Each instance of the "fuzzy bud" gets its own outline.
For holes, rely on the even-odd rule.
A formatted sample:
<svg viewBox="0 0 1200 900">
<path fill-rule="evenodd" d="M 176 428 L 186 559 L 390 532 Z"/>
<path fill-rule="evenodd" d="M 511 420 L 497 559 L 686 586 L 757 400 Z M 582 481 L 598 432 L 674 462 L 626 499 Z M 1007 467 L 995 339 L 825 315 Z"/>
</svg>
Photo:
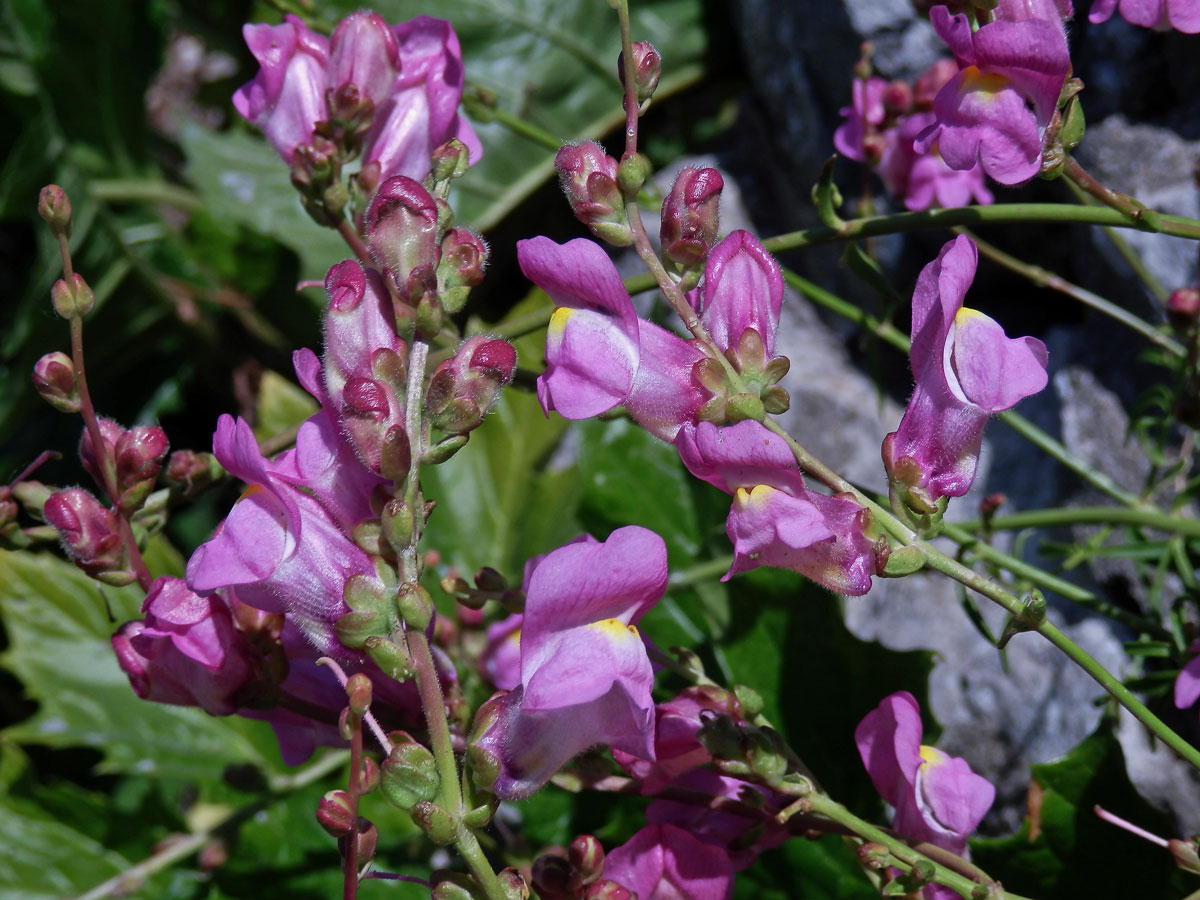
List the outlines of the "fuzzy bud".
<svg viewBox="0 0 1200 900">
<path fill-rule="evenodd" d="M 432 177 L 435 182 L 444 182 L 458 178 L 465 174 L 470 164 L 469 151 L 465 144 L 455 137 L 434 149 L 432 156 Z"/>
<path fill-rule="evenodd" d="M 590 884 L 599 878 L 603 870 L 605 855 L 603 847 L 599 840 L 592 835 L 580 835 L 573 839 L 568 849 L 568 858 L 571 863 L 579 872 L 582 885 Z"/>
<path fill-rule="evenodd" d="M 639 41 L 632 44 L 632 51 L 634 62 L 634 82 L 637 101 L 639 105 L 646 103 L 653 95 L 659 83 L 662 68 L 660 55 L 649 42 Z M 622 52 L 618 62 L 618 72 L 623 87 L 625 82 L 625 74 L 624 57 Z"/>
<path fill-rule="evenodd" d="M 77 413 L 80 409 L 80 401 L 76 384 L 76 375 L 72 359 L 61 351 L 55 351 L 41 357 L 35 365 L 33 375 L 33 381 L 36 389 L 43 399 L 60 412 L 69 413 Z"/>
<path fill-rule="evenodd" d="M 165 432 L 157 426 L 136 426 L 122 433 L 114 447 L 117 480 L 120 493 L 119 505 L 125 512 L 131 512 L 141 507 L 154 485 L 169 447 Z"/>
<path fill-rule="evenodd" d="M 417 182 L 405 176 L 395 176 L 385 180 L 380 186 L 367 212 L 367 242 L 373 257 L 388 270 L 403 297 L 413 270 L 424 265 L 436 269 L 439 255 L 438 205 L 427 191 Z"/>
<path fill-rule="evenodd" d="M 408 627 L 423 630 L 427 628 L 433 617 L 433 603 L 428 591 L 421 586 L 412 582 L 406 582 L 400 586 L 397 595 L 397 605 L 400 613 Z"/>
<path fill-rule="evenodd" d="M 72 207 L 68 196 L 64 190 L 57 185 L 51 184 L 42 188 L 39 196 L 38 213 L 48 224 L 52 234 L 56 237 L 70 238 L 72 223 Z"/>
<path fill-rule="evenodd" d="M 1200 315 L 1200 290 L 1189 288 L 1183 288 L 1172 291 L 1167 300 L 1166 307 L 1167 318 L 1172 327 L 1180 332 L 1185 333 L 1195 327 L 1197 320 Z"/>
<path fill-rule="evenodd" d="M 450 434 L 463 434 L 477 427 L 498 397 L 501 390 L 511 381 L 516 369 L 516 351 L 508 341 L 477 335 L 464 342 L 454 357 L 439 364 L 432 378 L 427 396 L 427 413 L 432 424 Z"/>
<path fill-rule="evenodd" d="M 892 116 L 898 116 L 907 113 L 912 106 L 914 94 L 912 87 L 906 82 L 898 80 L 888 83 L 883 92 L 882 101 L 885 111 Z"/>
<path fill-rule="evenodd" d="M 706 257 L 716 241 L 719 224 L 719 202 L 724 180 L 717 170 L 710 168 L 698 169 L 689 167 L 680 171 L 662 207 L 660 234 L 664 257 L 682 266 L 693 265 Z"/>
<path fill-rule="evenodd" d="M 115 514 L 104 506 L 88 491 L 76 488 L 56 492 L 46 501 L 43 511 L 46 519 L 60 534 L 66 551 L 83 571 L 95 578 L 105 575 L 115 576 L 118 582 L 127 574 L 126 584 L 133 580 L 132 574 L 124 572 L 125 554 L 118 532 L 118 523 Z M 106 577 L 106 583 L 116 583 Z"/>
<path fill-rule="evenodd" d="M 624 198 L 618 185 L 618 162 L 607 154 L 598 143 L 589 141 L 562 146 L 555 158 L 555 166 L 559 173 L 561 187 L 576 217 L 598 237 L 616 246 L 627 246 L 633 243 L 633 235 L 625 220 Z"/>
<path fill-rule="evenodd" d="M 354 803 L 349 794 L 341 790 L 333 790 L 326 793 L 319 802 L 316 817 L 324 830 L 333 837 L 341 837 L 350 833 L 356 821 L 356 816 L 353 810 Z"/>
<path fill-rule="evenodd" d="M 489 251 L 485 242 L 478 234 L 463 228 L 454 228 L 447 232 L 441 246 L 441 260 L 437 269 L 438 289 L 445 311 L 451 314 L 457 313 L 465 304 L 470 289 L 482 281 Z"/>
</svg>

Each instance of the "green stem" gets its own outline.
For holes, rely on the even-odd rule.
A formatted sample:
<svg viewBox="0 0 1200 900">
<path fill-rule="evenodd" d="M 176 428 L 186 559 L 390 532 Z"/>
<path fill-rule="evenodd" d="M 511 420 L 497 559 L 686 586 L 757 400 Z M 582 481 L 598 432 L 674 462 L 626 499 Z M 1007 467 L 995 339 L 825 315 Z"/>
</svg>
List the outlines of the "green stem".
<svg viewBox="0 0 1200 900">
<path fill-rule="evenodd" d="M 166 182 L 154 180 L 132 179 L 99 179 L 88 182 L 88 192 L 94 199 L 109 203 L 131 202 L 169 205 L 187 212 L 194 212 L 204 208 L 204 202 L 198 195 L 184 187 Z"/>
<path fill-rule="evenodd" d="M 511 131 L 532 141 L 547 149 L 556 152 L 564 145 L 563 140 L 533 124 L 500 108 L 497 108 L 489 111 L 494 120 L 505 126 Z"/>
<path fill-rule="evenodd" d="M 968 900 L 972 897 L 981 884 L 939 863 L 909 846 L 886 831 L 856 816 L 841 804 L 822 794 L 814 792 L 807 797 L 810 811 L 836 822 L 863 839 L 885 846 L 893 857 L 909 869 L 922 862 L 932 865 L 936 882 L 952 889 Z M 1010 892 L 1004 891 L 996 884 L 990 896 L 1019 900 L 1026 899 Z"/>
<path fill-rule="evenodd" d="M 1162 333 L 1152 325 L 1116 304 L 1086 289 L 1073 284 L 1055 274 L 1038 266 L 1026 263 L 976 236 L 964 228 L 955 228 L 958 233 L 964 234 L 974 241 L 981 254 L 1003 266 L 1023 276 L 1035 284 L 1060 292 L 1089 306 L 1112 318 L 1178 357 L 1186 357 L 1186 349 L 1172 338 Z"/>
<path fill-rule="evenodd" d="M 764 247 L 774 253 L 813 245 L 880 235 L 936 228 L 1022 223 L 1069 223 L 1095 225 L 1155 231 L 1146 224 L 1135 222 L 1129 215 L 1108 207 L 1067 204 L 1020 203 L 934 209 L 918 212 L 907 212 L 845 220 L 840 227 L 816 226 L 762 240 Z M 1200 238 L 1200 223 L 1183 217 L 1161 215 L 1163 233 L 1190 238 Z"/>
<path fill-rule="evenodd" d="M 997 516 L 989 520 L 988 527 L 993 530 L 1014 530 L 1062 525 L 1089 524 L 1117 524 L 1143 527 L 1193 538 L 1200 538 L 1200 521 L 1175 516 L 1147 507 L 1129 508 L 1102 506 L 1098 507 L 1078 507 L 1032 510 Z M 979 530 L 983 524 L 980 520 L 956 523 L 960 529 L 971 532 Z"/>
</svg>

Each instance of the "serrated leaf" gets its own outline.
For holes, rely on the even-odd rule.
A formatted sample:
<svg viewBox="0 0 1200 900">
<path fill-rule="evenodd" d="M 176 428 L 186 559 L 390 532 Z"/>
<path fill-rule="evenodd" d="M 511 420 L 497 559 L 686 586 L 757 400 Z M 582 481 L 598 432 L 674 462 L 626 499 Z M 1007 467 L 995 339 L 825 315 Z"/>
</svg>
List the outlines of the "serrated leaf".
<svg viewBox="0 0 1200 900">
<path fill-rule="evenodd" d="M 0 663 L 22 681 L 29 696 L 40 704 L 36 715 L 4 730 L 7 740 L 58 747 L 88 746 L 104 753 L 101 770 L 200 776 L 210 776 L 227 764 L 242 762 L 265 765 L 269 763 L 241 734 L 243 725 L 208 716 L 200 710 L 141 701 L 133 692 L 112 651 L 108 637 L 119 623 L 138 616 L 142 597 L 137 588 L 103 589 L 72 565 L 46 553 L 0 552 L 0 616 L 10 644 Z"/>
</svg>

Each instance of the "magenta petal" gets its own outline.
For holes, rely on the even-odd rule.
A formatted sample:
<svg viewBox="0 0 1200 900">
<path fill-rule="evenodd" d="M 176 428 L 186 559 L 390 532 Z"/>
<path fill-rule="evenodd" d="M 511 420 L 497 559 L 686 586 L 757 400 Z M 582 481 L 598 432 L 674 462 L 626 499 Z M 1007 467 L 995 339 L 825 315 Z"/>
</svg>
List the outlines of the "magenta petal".
<svg viewBox="0 0 1200 900">
<path fill-rule="evenodd" d="M 1047 352 L 1043 342 L 1033 338 L 1008 338 L 999 324 L 983 313 L 965 308 L 959 311 L 947 343 L 945 370 L 951 391 L 989 413 L 1007 410 L 1023 398 L 1041 391 L 1047 384 L 1046 366 Z"/>
<path fill-rule="evenodd" d="M 692 369 L 704 356 L 696 345 L 652 323 L 639 319 L 638 367 L 630 390 L 623 402 L 633 419 L 657 437 L 666 441 L 673 441 L 680 427 L 693 421 L 696 413 L 708 398 L 710 394 L 692 379 Z"/>
<path fill-rule="evenodd" d="M 637 339 L 637 317 L 628 293 L 612 261 L 598 243 L 586 239 L 578 238 L 561 245 L 540 236 L 517 242 L 518 262 L 525 276 L 548 294 L 556 306 L 593 311 L 612 317 L 620 330 L 631 340 Z"/>
<path fill-rule="evenodd" d="M 703 842 L 685 830 L 669 824 L 647 825 L 639 831 L 626 843 L 608 853 L 604 861 L 603 877 L 619 884 L 637 895 L 638 900 L 727 900 L 733 893 L 733 869 L 728 855 L 722 848 Z"/>
<path fill-rule="evenodd" d="M 1094 0 L 1088 17 L 1090 22 L 1094 24 L 1098 24 L 1107 20 L 1117 10 L 1117 0 Z"/>
<path fill-rule="evenodd" d="M 945 340 L 975 275 L 978 256 L 974 243 L 966 236 L 959 236 L 943 246 L 936 260 L 925 266 L 919 275 L 913 295 L 910 359 L 914 377 L 920 382 L 926 367 L 940 363 Z"/>
<path fill-rule="evenodd" d="M 1195 656 L 1181 669 L 1174 686 L 1174 703 L 1177 708 L 1184 709 L 1191 707 L 1200 697 L 1200 656 Z M 1200 647 L 1194 644 L 1189 648 L 1190 652 L 1196 652 Z"/>
<path fill-rule="evenodd" d="M 974 773 L 964 759 L 947 755 L 931 748 L 925 748 L 926 758 L 919 770 L 916 787 L 918 803 L 932 821 L 947 831 L 964 837 L 974 831 L 993 803 L 995 795 L 995 787 L 983 777 Z"/>
<path fill-rule="evenodd" d="M 547 333 L 546 370 L 538 379 L 538 395 L 545 412 L 556 411 L 567 419 L 584 419 L 600 414 L 625 401 L 632 389 L 639 362 L 639 344 L 626 336 L 613 318 L 590 310 L 559 307 L 554 312 Z"/>
<path fill-rule="evenodd" d="M 210 592 L 222 587 L 261 582 L 274 573 L 282 559 L 295 548 L 286 530 L 287 513 L 274 496 L 260 489 L 255 489 L 234 505 L 220 529 L 213 538 L 196 549 L 188 563 L 187 570 L 189 587 L 200 592 Z M 282 606 L 272 606 L 267 612 L 283 611 Z"/>
<path fill-rule="evenodd" d="M 675 442 L 683 462 L 693 475 L 732 495 L 740 486 L 749 488 L 763 484 L 795 490 L 804 488 L 792 451 L 784 440 L 752 419 L 729 426 L 719 427 L 707 422 L 681 429 Z"/>
<path fill-rule="evenodd" d="M 1020 22 L 996 21 L 982 27 L 974 36 L 976 63 L 983 71 L 1002 74 L 1031 102 L 1038 126 L 1042 129 L 1048 124 L 1056 106 L 1063 84 L 1071 69 L 1070 55 L 1060 20 L 1032 18 Z"/>
<path fill-rule="evenodd" d="M 613 618 L 570 629 L 543 639 L 537 654 L 527 651 L 523 656 L 524 693 L 523 708 L 525 712 L 543 711 L 596 701 L 618 684 L 638 708 L 653 708 L 651 693 L 653 674 L 641 637 L 635 626 L 626 625 Z"/>
<path fill-rule="evenodd" d="M 702 293 L 703 301 L 697 310 L 718 347 L 723 350 L 736 348 L 742 332 L 747 328 L 754 328 L 762 339 L 768 357 L 772 356 L 783 296 L 783 280 L 778 264 L 753 235 L 741 230 L 732 233 L 714 247 L 707 262 Z"/>
<path fill-rule="evenodd" d="M 929 13 L 930 21 L 939 37 L 946 43 L 961 68 L 976 64 L 973 34 L 968 17 L 962 13 L 951 15 L 946 6 L 934 6 Z"/>
<path fill-rule="evenodd" d="M 921 721 L 919 704 L 909 692 L 901 691 L 884 698 L 877 707 L 865 716 L 855 730 L 855 741 L 861 758 L 874 786 L 884 800 L 893 806 L 899 806 L 902 798 L 913 791 L 917 770 L 921 764 L 920 749 L 923 727 Z"/>
<path fill-rule="evenodd" d="M 384 104 L 400 63 L 395 36 L 382 18 L 376 13 L 359 11 L 339 21 L 331 37 L 328 82 L 330 87 L 335 89 L 345 84 L 354 84 L 362 98 L 369 98 L 378 108 Z"/>
</svg>

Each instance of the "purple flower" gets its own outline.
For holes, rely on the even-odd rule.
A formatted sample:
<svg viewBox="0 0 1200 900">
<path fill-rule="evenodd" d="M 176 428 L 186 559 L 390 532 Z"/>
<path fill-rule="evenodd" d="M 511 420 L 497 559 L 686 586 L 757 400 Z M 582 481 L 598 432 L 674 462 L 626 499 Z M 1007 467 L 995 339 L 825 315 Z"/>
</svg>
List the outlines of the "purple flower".
<svg viewBox="0 0 1200 900">
<path fill-rule="evenodd" d="M 261 67 L 254 79 L 237 90 L 233 98 L 234 107 L 248 121 L 262 128 L 268 140 L 288 164 L 297 145 L 310 143 L 316 123 L 328 117 L 325 104 L 326 68 L 329 58 L 328 42 L 326 38 L 309 30 L 299 18 L 289 14 L 282 25 L 250 24 L 243 26 L 244 40 Z"/>
<path fill-rule="evenodd" d="M 254 679 L 262 657 L 237 628 L 227 603 L 216 595 L 198 596 L 181 579 L 165 577 L 156 580 L 144 601 L 145 620 L 125 623 L 112 637 L 113 649 L 135 692 L 144 699 L 169 704 L 200 707 L 211 715 L 230 715 L 241 706 L 237 694 Z"/>
<path fill-rule="evenodd" d="M 1043 132 L 1053 115 L 1061 89 L 1072 68 L 1061 21 L 1033 18 L 1022 21 L 994 21 L 973 32 L 965 14 L 951 16 L 945 7 L 937 6 L 929 13 L 934 27 L 953 52 L 961 70 L 938 94 L 933 105 L 937 121 L 920 134 L 914 148 L 923 153 L 935 148 L 952 169 L 970 169 L 978 161 L 989 176 L 1008 186 L 1027 181 L 1040 171 Z"/>
<path fill-rule="evenodd" d="M 713 248 L 707 260 L 703 284 L 689 294 L 688 298 L 719 349 L 726 350 L 738 347 L 741 336 L 746 329 L 754 329 L 761 339 L 768 358 L 773 354 L 783 295 L 783 279 L 777 262 L 749 232 L 739 230 L 731 233 Z"/>
<path fill-rule="evenodd" d="M 239 596 L 244 602 L 268 612 L 286 612 L 323 654 L 345 659 L 349 654 L 333 633 L 333 623 L 349 610 L 342 597 L 345 581 L 354 573 L 374 577 L 374 567 L 369 557 L 351 541 L 317 498 L 292 484 L 275 469 L 291 469 L 264 460 L 248 424 L 222 415 L 214 439 L 214 453 L 229 473 L 250 485 L 212 539 L 197 549 L 186 566 L 188 587 L 199 593 L 210 593 L 224 587 L 239 586 Z"/>
<path fill-rule="evenodd" d="M 835 131 L 833 140 L 836 150 L 845 157 L 860 162 L 878 163 L 882 149 L 877 138 L 878 129 L 885 123 L 886 113 L 883 98 L 889 82 L 877 76 L 864 79 L 855 77 L 852 82 L 852 105 L 839 110 L 839 114 L 846 119 Z"/>
<path fill-rule="evenodd" d="M 649 530 L 631 526 L 614 531 L 603 544 L 592 540 L 568 544 L 546 555 L 529 575 L 520 642 L 520 686 L 493 699 L 480 711 L 474 745 L 497 760 L 501 773 L 490 789 L 506 800 L 531 795 L 574 755 L 594 744 L 606 744 L 644 759 L 654 759 L 654 705 L 650 694 L 654 675 L 636 624 L 665 591 L 667 572 L 665 543 Z"/>
<path fill-rule="evenodd" d="M 514 614 L 489 625 L 486 631 L 487 644 L 479 659 L 479 669 L 489 683 L 500 690 L 511 690 L 519 686 L 521 682 L 520 652 L 521 630 L 523 619 L 523 614 Z"/>
<path fill-rule="evenodd" d="M 901 691 L 888 696 L 861 721 L 854 734 L 860 755 L 877 791 L 895 810 L 894 829 L 910 841 L 932 843 L 960 856 L 966 854 L 968 838 L 993 803 L 995 789 L 986 779 L 972 772 L 966 761 L 921 743 L 922 729 L 919 706 L 911 694 Z"/>
<path fill-rule="evenodd" d="M 793 569 L 830 589 L 844 594 L 859 595 L 869 590 L 875 566 L 874 543 L 863 534 L 870 515 L 849 495 L 828 496 L 807 491 L 787 443 L 760 423 L 748 420 L 722 429 L 706 422 L 681 429 L 675 443 L 685 464 L 691 473 L 735 497 L 725 529 L 734 546 L 734 561 L 723 581 L 735 574 L 764 564 Z"/>
<path fill-rule="evenodd" d="M 1200 655 L 1195 655 L 1180 671 L 1174 684 L 1174 703 L 1177 708 L 1184 709 L 1191 707 L 1200 697 Z M 1192 644 L 1188 649 L 1189 654 L 1200 654 L 1200 641 Z"/>
<path fill-rule="evenodd" d="M 691 377 L 692 367 L 704 356 L 694 345 L 655 325 L 638 318 L 616 268 L 598 244 L 578 238 L 560 246 L 544 236 L 518 242 L 518 258 L 524 275 L 548 293 L 556 306 L 547 332 L 546 371 L 538 380 L 538 396 L 547 415 L 552 409 L 569 419 L 586 419 L 623 404 L 634 419 L 663 440 L 671 440 L 682 424 L 691 420 L 708 395 Z"/>
<path fill-rule="evenodd" d="M 712 845 L 704 843 L 683 829 L 670 824 L 649 825 L 640 830 L 626 843 L 608 853 L 604 858 L 603 879 L 618 883 L 637 895 L 638 900 L 728 900 L 733 891 L 733 871 L 728 857 Z"/>
<path fill-rule="evenodd" d="M 1200 33 L 1200 5 L 1194 0 L 1094 0 L 1088 19 L 1093 23 L 1105 22 L 1116 11 L 1129 22 L 1136 25 L 1163 30 L 1171 28 L 1190 34 Z"/>
<path fill-rule="evenodd" d="M 43 511 L 46 521 L 58 531 L 65 551 L 82 571 L 93 577 L 122 573 L 128 562 L 126 552 L 119 535 L 119 520 L 114 512 L 101 504 L 91 493 L 81 488 L 71 488 L 53 493 L 45 502 Z M 132 573 L 126 573 L 132 581 Z"/>
<path fill-rule="evenodd" d="M 884 439 L 884 464 L 892 478 L 927 493 L 929 501 L 966 494 L 974 478 L 984 424 L 991 413 L 1008 409 L 1024 397 L 1038 392 L 1047 385 L 1045 345 L 1034 337 L 1008 339 L 1000 325 L 983 313 L 962 307 L 963 299 L 974 277 L 978 253 L 971 240 L 962 235 L 944 246 L 937 259 L 922 270 L 914 290 L 910 358 L 916 386 L 898 430 Z"/>
<path fill-rule="evenodd" d="M 935 146 L 919 154 L 913 146 L 917 136 L 934 123 L 936 118 L 933 112 L 917 112 L 899 119 L 894 129 L 886 133 L 887 145 L 877 171 L 892 195 L 902 198 L 906 208 L 916 211 L 937 207 L 948 208 L 967 205 L 973 202 L 983 205 L 991 204 L 995 198 L 987 187 L 982 167 L 977 163 L 966 169 L 955 169 L 948 165 Z"/>
<path fill-rule="evenodd" d="M 459 42 L 449 22 L 422 15 L 390 28 L 376 13 L 358 12 L 341 21 L 329 40 L 311 31 L 296 17 L 288 14 L 283 25 L 245 25 L 242 34 L 261 67 L 255 78 L 234 93 L 234 106 L 244 118 L 261 128 L 284 161 L 290 163 L 297 146 L 311 144 L 317 123 L 332 119 L 326 96 L 348 93 L 360 103 L 370 101 L 371 124 L 363 139 L 363 164 L 379 163 L 379 181 L 395 174 L 420 179 L 430 172 L 432 152 L 453 137 L 466 144 L 472 164 L 481 158 L 482 146 L 468 123 L 457 112 L 464 84 Z"/>
</svg>

